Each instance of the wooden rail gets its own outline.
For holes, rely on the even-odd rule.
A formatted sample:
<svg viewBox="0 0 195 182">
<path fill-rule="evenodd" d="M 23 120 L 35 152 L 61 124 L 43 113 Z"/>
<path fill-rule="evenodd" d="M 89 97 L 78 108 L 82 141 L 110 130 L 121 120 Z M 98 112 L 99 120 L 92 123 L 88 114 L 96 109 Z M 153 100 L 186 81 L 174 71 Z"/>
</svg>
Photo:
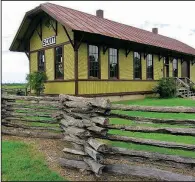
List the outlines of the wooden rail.
<svg viewBox="0 0 195 182">
<path fill-rule="evenodd" d="M 120 114 L 115 114 L 111 113 L 111 109 L 130 110 L 159 111 L 160 108 L 158 108 L 118 105 L 112 105 L 109 100 L 101 98 L 89 98 L 77 97 L 66 95 L 61 95 L 57 97 L 11 96 L 7 95 L 2 97 L 2 134 L 29 137 L 35 137 L 57 139 L 63 140 L 70 144 L 69 147 L 64 147 L 65 158 L 60 158 L 59 162 L 62 166 L 78 168 L 91 171 L 98 176 L 105 172 L 111 172 L 122 173 L 123 166 L 123 164 L 120 170 L 117 165 L 106 164 L 105 159 L 111 157 L 123 157 L 133 161 L 138 159 L 142 161 L 147 160 L 165 163 L 179 167 L 184 166 L 190 168 L 195 168 L 195 161 L 188 158 L 183 158 L 178 156 L 174 156 L 144 152 L 138 152 L 130 150 L 113 147 L 109 144 L 112 141 L 120 141 L 132 143 L 137 143 L 143 145 L 149 145 L 167 148 L 170 148 L 195 151 L 195 145 L 183 144 L 172 142 L 167 142 L 155 140 L 151 140 L 108 134 L 109 129 L 114 129 L 138 132 L 143 132 L 166 133 L 177 135 L 188 135 L 195 136 L 195 129 L 163 128 L 135 127 L 109 124 L 109 118 L 114 116 L 115 117 L 121 118 Z M 160 175 L 160 179 L 178 179 L 183 176 L 171 173 L 172 176 L 167 176 L 168 172 L 154 169 L 154 177 Z M 180 112 L 193 113 L 195 108 L 185 108 L 181 107 L 171 108 L 165 107 L 163 112 Z M 148 119 L 150 118 L 132 117 L 131 119 L 139 121 L 152 121 L 156 118 Z M 176 121 L 176 123 L 183 123 L 195 126 L 195 120 L 186 120 L 184 121 Z M 139 171 L 146 171 L 146 168 L 138 168 L 132 165 L 132 169 Z M 31 124 L 40 122 L 44 126 L 36 126 Z M 186 179 L 193 179 L 195 178 L 187 176 Z M 152 171 L 150 171 L 148 176 L 152 175 Z M 69 158 L 73 156 L 74 160 Z M 108 144 L 105 140 L 110 141 Z M 75 160 L 76 157 L 80 160 Z M 127 167 L 127 172 L 130 168 Z M 175 122 L 173 119 L 171 123 Z"/>
</svg>

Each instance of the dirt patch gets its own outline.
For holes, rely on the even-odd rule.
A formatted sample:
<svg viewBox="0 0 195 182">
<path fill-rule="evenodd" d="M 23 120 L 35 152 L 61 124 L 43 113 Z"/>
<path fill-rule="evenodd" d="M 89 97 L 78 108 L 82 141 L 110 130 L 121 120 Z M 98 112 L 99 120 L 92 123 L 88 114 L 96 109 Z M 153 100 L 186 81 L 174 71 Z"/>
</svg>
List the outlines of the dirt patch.
<svg viewBox="0 0 195 182">
<path fill-rule="evenodd" d="M 37 149 L 41 153 L 45 156 L 45 159 L 50 169 L 56 172 L 60 175 L 64 177 L 64 179 L 66 179 L 70 181 L 141 181 L 152 180 L 157 181 L 153 179 L 150 179 L 142 178 L 131 176 L 120 175 L 122 176 L 107 174 L 104 173 L 101 177 L 97 178 L 94 174 L 90 173 L 83 173 L 77 169 L 62 168 L 58 163 L 57 160 L 60 157 L 64 157 L 65 155 L 62 151 L 65 146 L 67 147 L 69 144 L 61 140 L 46 139 L 34 138 L 28 138 L 12 136 L 2 136 L 2 140 L 7 140 L 24 141 L 22 142 L 33 144 Z M 116 163 L 120 164 L 124 164 L 154 167 L 154 164 L 147 164 L 130 162 L 126 160 L 112 160 L 108 159 L 104 162 L 111 164 Z M 191 175 L 195 176 L 195 172 L 182 169 L 181 170 L 164 167 L 157 167 L 157 168 L 175 172 L 186 175 Z"/>
</svg>

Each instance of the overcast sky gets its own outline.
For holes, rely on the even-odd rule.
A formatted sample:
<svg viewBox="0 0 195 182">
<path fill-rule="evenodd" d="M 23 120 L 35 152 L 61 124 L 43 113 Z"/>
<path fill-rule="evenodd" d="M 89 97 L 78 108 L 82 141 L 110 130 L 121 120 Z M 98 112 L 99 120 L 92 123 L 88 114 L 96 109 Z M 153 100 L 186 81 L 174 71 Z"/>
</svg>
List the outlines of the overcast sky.
<svg viewBox="0 0 195 182">
<path fill-rule="evenodd" d="M 146 2 L 114 1 L 55 1 L 46 1 L 53 3 L 68 7 L 85 12 L 92 14 L 95 14 L 96 9 L 100 9 L 104 10 L 104 17 L 108 19 L 147 30 L 151 31 L 152 28 L 155 27 L 159 28 L 159 34 L 171 37 L 179 40 L 195 48 L 195 29 L 194 12 L 195 2 L 179 2 L 181 1 L 170 2 L 166 1 L 162 2 Z M 25 54 L 26 53 L 20 53 L 10 52 L 9 48 L 14 37 L 25 14 L 25 12 L 30 10 L 42 3 L 47 2 L 45 1 L 2 1 L 2 82 L 25 82 L 26 75 L 29 71 L 29 62 Z"/>
</svg>

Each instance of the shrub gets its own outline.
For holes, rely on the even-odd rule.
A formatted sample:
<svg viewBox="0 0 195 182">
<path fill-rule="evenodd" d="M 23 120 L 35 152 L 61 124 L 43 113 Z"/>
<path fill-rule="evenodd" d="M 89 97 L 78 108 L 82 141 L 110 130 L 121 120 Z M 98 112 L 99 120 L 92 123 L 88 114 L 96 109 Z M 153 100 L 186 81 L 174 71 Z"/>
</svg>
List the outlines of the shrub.
<svg viewBox="0 0 195 182">
<path fill-rule="evenodd" d="M 159 94 L 161 98 L 168 98 L 175 97 L 176 95 L 177 88 L 176 87 L 175 79 L 173 78 L 163 78 L 159 80 L 158 84 L 154 89 L 155 92 Z"/>
<path fill-rule="evenodd" d="M 39 96 L 44 90 L 44 83 L 47 79 L 47 77 L 45 73 L 46 72 L 34 72 L 29 74 L 28 74 L 26 78 L 27 82 L 28 82 L 27 85 L 31 87 L 32 90 L 34 90 L 36 95 Z"/>
<path fill-rule="evenodd" d="M 190 90 L 193 92 L 195 92 L 195 85 L 193 84 L 190 85 Z"/>
</svg>

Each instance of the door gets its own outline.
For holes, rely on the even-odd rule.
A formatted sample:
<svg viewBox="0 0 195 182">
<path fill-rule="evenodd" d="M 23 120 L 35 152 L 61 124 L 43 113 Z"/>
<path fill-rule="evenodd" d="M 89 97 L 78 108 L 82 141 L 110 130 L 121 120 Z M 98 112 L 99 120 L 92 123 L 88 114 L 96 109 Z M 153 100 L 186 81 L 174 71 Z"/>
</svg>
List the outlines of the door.
<svg viewBox="0 0 195 182">
<path fill-rule="evenodd" d="M 182 62 L 182 66 L 181 70 L 182 68 L 182 73 L 181 74 L 182 78 L 186 77 L 190 78 L 190 66 L 188 61 L 184 60 L 183 64 Z"/>
</svg>

